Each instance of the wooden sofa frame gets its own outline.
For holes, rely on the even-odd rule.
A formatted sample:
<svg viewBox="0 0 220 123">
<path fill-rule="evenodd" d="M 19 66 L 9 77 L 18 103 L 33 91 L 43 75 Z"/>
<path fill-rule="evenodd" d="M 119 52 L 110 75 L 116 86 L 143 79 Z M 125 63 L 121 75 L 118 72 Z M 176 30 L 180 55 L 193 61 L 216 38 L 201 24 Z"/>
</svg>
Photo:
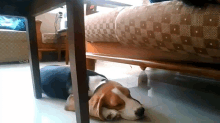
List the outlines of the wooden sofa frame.
<svg viewBox="0 0 220 123">
<path fill-rule="evenodd" d="M 208 77 L 213 79 L 220 80 L 220 69 L 216 65 L 201 63 L 192 64 L 180 62 L 175 62 L 177 63 L 171 62 L 159 61 L 151 60 L 147 60 L 147 57 L 144 56 L 148 55 L 148 56 L 153 55 L 155 54 L 149 53 L 148 54 L 148 50 L 139 48 L 131 47 L 127 47 L 123 46 L 119 43 L 111 43 L 107 42 L 103 43 L 92 43 L 88 41 L 86 47 L 87 68 L 93 70 L 95 69 L 95 64 L 96 60 L 101 60 L 115 62 L 123 63 L 127 64 L 138 65 L 143 71 L 147 67 L 149 67 L 163 69 L 175 71 L 183 73 L 191 73 L 191 74 L 200 76 L 204 77 Z"/>
</svg>

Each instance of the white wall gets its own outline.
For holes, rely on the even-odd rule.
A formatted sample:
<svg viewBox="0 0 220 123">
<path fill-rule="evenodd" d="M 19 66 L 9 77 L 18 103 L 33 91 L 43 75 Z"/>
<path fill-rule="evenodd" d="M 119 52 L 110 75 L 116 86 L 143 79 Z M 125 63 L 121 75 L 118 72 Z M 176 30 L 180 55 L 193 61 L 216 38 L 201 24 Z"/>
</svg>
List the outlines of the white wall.
<svg viewBox="0 0 220 123">
<path fill-rule="evenodd" d="M 55 29 L 54 25 L 56 14 L 54 13 L 48 13 L 50 12 L 46 13 L 40 15 L 36 17 L 37 20 L 41 20 L 42 21 L 41 30 L 42 33 L 55 33 Z M 59 30 L 59 24 L 57 24 L 58 28 Z"/>
</svg>

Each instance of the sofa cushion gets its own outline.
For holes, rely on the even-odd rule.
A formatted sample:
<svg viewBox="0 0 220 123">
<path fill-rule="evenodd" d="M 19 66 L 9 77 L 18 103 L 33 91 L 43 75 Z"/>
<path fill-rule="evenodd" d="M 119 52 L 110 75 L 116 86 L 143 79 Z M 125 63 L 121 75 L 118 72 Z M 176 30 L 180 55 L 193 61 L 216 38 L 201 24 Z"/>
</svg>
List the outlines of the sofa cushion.
<svg viewBox="0 0 220 123">
<path fill-rule="evenodd" d="M 216 5 L 210 5 L 206 8 L 201 9 L 197 8 L 184 6 L 182 2 L 174 1 L 169 1 L 165 2 L 157 3 L 147 6 L 145 5 L 139 6 L 135 6 L 127 8 L 121 11 L 116 20 L 116 34 L 119 42 L 124 45 L 129 45 L 139 47 L 147 48 L 151 48 L 171 53 L 178 53 L 191 55 L 195 55 L 206 58 L 211 59 L 220 59 L 220 6 Z"/>
<path fill-rule="evenodd" d="M 109 12 L 101 12 L 86 16 L 85 19 L 85 35 L 86 41 L 101 42 L 117 42 L 117 41 L 115 33 L 115 20 L 118 14 L 123 8 L 113 9 L 115 10 Z"/>
</svg>

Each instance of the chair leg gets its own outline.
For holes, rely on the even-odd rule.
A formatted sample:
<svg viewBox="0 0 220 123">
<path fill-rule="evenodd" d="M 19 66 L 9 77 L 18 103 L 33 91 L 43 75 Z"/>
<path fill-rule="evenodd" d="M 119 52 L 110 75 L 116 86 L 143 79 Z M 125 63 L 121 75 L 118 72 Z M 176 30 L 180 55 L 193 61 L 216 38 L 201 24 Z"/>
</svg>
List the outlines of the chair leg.
<svg viewBox="0 0 220 123">
<path fill-rule="evenodd" d="M 61 60 L 61 50 L 58 50 L 58 62 L 62 61 Z"/>
<path fill-rule="evenodd" d="M 68 56 L 66 51 L 66 55 L 65 60 L 67 66 L 69 62 L 69 54 Z"/>
<path fill-rule="evenodd" d="M 91 59 L 87 58 L 86 61 L 86 68 L 90 70 L 94 70 L 93 71 L 95 70 L 95 66 L 96 60 L 95 59 Z"/>
<path fill-rule="evenodd" d="M 43 52 L 39 51 L 38 52 L 39 61 L 43 60 L 42 59 L 42 53 Z"/>
<path fill-rule="evenodd" d="M 68 41 L 69 40 L 65 39 L 65 48 L 66 46 L 65 51 L 65 57 L 66 65 L 68 65 L 69 59 L 69 48 Z"/>
<path fill-rule="evenodd" d="M 58 62 L 62 61 L 61 60 L 61 53 L 62 45 L 62 41 L 61 37 L 58 37 L 56 47 L 57 47 L 58 57 Z"/>
<path fill-rule="evenodd" d="M 38 50 L 37 41 L 36 30 L 35 17 L 31 16 L 27 16 L 26 19 L 27 17 L 26 24 L 27 34 L 29 38 L 28 45 L 30 50 L 29 51 L 29 58 L 31 70 L 32 75 L 32 79 L 34 91 L 35 98 L 40 99 L 38 98 L 42 98 L 41 82 L 40 77 L 39 63 L 38 56 Z"/>
<path fill-rule="evenodd" d="M 71 71 L 72 85 L 76 110 L 76 119 L 77 123 L 89 123 L 89 110 L 88 103 L 89 99 L 88 94 L 88 83 L 86 83 L 86 63 L 85 42 L 85 38 L 84 17 L 84 4 L 83 0 L 66 0 L 67 12 L 67 18 L 68 32 L 67 30 L 69 48 L 70 64 Z"/>
</svg>

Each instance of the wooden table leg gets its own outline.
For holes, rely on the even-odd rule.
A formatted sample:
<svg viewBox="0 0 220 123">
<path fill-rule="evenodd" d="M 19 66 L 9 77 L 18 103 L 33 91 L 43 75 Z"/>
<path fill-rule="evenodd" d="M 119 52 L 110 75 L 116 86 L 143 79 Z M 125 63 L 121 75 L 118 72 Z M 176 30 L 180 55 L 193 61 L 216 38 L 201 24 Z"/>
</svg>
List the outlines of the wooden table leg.
<svg viewBox="0 0 220 123">
<path fill-rule="evenodd" d="M 83 0 L 66 0 L 67 10 L 67 23 L 68 25 L 67 36 L 69 44 L 70 63 L 73 92 L 74 96 L 76 111 L 76 115 L 77 123 L 89 123 L 88 98 L 88 85 L 86 82 L 86 63 L 85 42 L 85 38 L 84 17 L 84 5 Z"/>
<path fill-rule="evenodd" d="M 66 65 L 68 65 L 69 59 L 69 44 L 67 38 L 65 36 L 65 57 Z"/>
<path fill-rule="evenodd" d="M 61 60 L 61 49 L 58 49 L 58 62 L 62 61 Z"/>
<path fill-rule="evenodd" d="M 32 76 L 32 81 L 34 90 L 34 94 L 37 99 L 42 98 L 41 82 L 40 77 L 39 65 L 38 52 L 37 40 L 36 31 L 35 17 L 31 16 L 27 16 L 26 24 L 28 44 L 29 48 L 29 58 L 31 70 Z"/>
<path fill-rule="evenodd" d="M 61 60 L 61 53 L 62 43 L 62 39 L 63 38 L 59 37 L 57 39 L 57 46 L 58 58 L 58 62 L 62 61 Z"/>
<path fill-rule="evenodd" d="M 40 62 L 42 59 L 42 52 L 40 51 L 38 51 L 38 56 Z"/>
</svg>

